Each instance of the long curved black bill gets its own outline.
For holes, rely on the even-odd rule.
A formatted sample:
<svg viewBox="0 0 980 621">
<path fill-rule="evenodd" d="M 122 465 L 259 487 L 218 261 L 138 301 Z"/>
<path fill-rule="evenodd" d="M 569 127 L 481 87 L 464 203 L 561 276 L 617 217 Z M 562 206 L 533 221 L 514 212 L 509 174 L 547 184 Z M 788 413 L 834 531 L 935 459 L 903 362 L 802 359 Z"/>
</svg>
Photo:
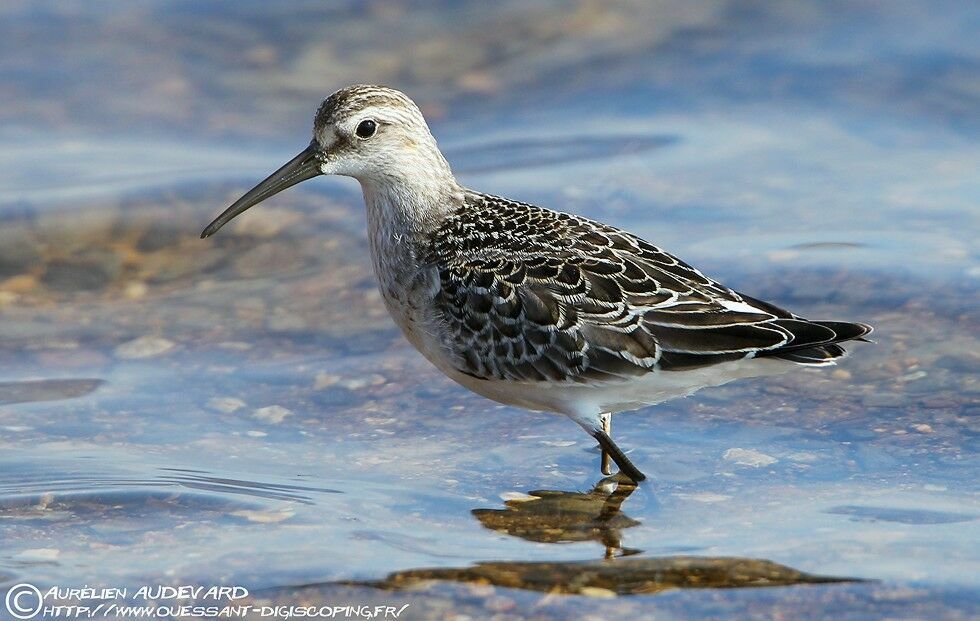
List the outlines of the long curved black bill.
<svg viewBox="0 0 980 621">
<path fill-rule="evenodd" d="M 212 235 L 228 222 L 251 207 L 276 194 L 290 187 L 308 179 L 321 175 L 317 153 L 317 146 L 315 141 L 311 141 L 310 145 L 295 157 L 249 191 L 223 212 L 202 231 L 201 238 L 206 238 Z"/>
</svg>

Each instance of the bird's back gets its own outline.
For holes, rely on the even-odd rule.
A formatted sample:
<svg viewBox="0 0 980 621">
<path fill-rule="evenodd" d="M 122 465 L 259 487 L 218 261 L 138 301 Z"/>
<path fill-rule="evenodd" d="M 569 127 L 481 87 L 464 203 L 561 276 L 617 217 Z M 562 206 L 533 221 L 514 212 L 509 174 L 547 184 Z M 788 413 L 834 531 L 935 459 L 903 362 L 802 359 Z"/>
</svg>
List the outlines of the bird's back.
<svg viewBox="0 0 980 621">
<path fill-rule="evenodd" d="M 473 379 L 599 384 L 644 376 L 653 371 L 680 371 L 742 359 L 773 357 L 803 364 L 828 364 L 845 352 L 836 342 L 862 337 L 871 330 L 865 324 L 809 321 L 784 310 L 733 291 L 657 247 L 629 233 L 592 220 L 494 196 L 469 191 L 462 206 L 447 216 L 429 238 L 422 258 L 439 273 L 434 305 L 443 327 L 443 342 L 457 370 Z"/>
</svg>

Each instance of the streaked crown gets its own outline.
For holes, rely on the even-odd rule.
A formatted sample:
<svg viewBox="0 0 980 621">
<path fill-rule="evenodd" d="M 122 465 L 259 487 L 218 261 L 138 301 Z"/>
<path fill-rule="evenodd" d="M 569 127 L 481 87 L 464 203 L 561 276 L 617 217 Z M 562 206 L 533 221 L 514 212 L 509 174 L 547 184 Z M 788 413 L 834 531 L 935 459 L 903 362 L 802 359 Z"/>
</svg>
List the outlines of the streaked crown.
<svg viewBox="0 0 980 621">
<path fill-rule="evenodd" d="M 320 134 L 325 127 L 338 124 L 371 108 L 384 109 L 405 118 L 413 117 L 424 120 L 418 106 L 404 93 L 388 87 L 378 85 L 358 84 L 338 90 L 325 99 L 316 112 L 314 123 L 314 134 Z"/>
</svg>

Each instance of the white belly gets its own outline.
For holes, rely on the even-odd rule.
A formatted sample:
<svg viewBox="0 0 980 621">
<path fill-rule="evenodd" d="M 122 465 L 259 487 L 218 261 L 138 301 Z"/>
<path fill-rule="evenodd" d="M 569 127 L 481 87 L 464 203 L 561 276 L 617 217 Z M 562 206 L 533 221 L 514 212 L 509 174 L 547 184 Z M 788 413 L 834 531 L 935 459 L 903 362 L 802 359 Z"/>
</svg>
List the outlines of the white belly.
<svg viewBox="0 0 980 621">
<path fill-rule="evenodd" d="M 655 371 L 635 379 L 597 384 L 580 384 L 568 382 L 516 382 L 493 380 L 482 380 L 453 371 L 442 370 L 452 379 L 476 393 L 502 403 L 534 410 L 555 412 L 575 416 L 584 413 L 613 413 L 636 409 L 678 397 L 689 396 L 701 388 L 721 385 L 737 379 L 773 375 L 787 371 L 795 365 L 775 359 L 750 359 L 722 363 L 704 368 L 682 371 Z"/>
</svg>

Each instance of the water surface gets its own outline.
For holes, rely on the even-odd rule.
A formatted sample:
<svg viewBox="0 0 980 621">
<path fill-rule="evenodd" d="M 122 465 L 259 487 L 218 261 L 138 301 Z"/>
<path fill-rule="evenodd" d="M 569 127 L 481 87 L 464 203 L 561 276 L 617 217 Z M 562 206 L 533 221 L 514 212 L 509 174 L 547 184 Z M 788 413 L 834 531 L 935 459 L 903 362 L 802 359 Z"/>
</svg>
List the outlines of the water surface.
<svg viewBox="0 0 980 621">
<path fill-rule="evenodd" d="M 0 59 L 0 321 L 0 585 L 132 587 L 147 584 L 242 584 L 253 602 L 271 604 L 410 604 L 401 618 L 584 618 L 798 618 L 966 618 L 979 613 L 977 440 L 980 397 L 979 113 L 978 13 L 966 3 L 823 4 L 694 2 L 566 6 L 441 2 L 405 10 L 394 4 L 141 3 L 113 5 L 31 2 L 2 8 Z M 594 217 L 636 231 L 736 288 L 810 316 L 865 321 L 876 326 L 875 344 L 856 344 L 839 367 L 732 384 L 615 419 L 616 437 L 651 479 L 638 489 L 598 474 L 598 453 L 580 429 L 565 419 L 495 405 L 448 382 L 403 340 L 383 309 L 370 269 L 359 188 L 348 179 L 320 179 L 290 190 L 202 242 L 198 232 L 217 212 L 307 144 L 312 111 L 329 91 L 356 81 L 390 83 L 417 98 L 460 178 L 472 187 Z"/>
</svg>

